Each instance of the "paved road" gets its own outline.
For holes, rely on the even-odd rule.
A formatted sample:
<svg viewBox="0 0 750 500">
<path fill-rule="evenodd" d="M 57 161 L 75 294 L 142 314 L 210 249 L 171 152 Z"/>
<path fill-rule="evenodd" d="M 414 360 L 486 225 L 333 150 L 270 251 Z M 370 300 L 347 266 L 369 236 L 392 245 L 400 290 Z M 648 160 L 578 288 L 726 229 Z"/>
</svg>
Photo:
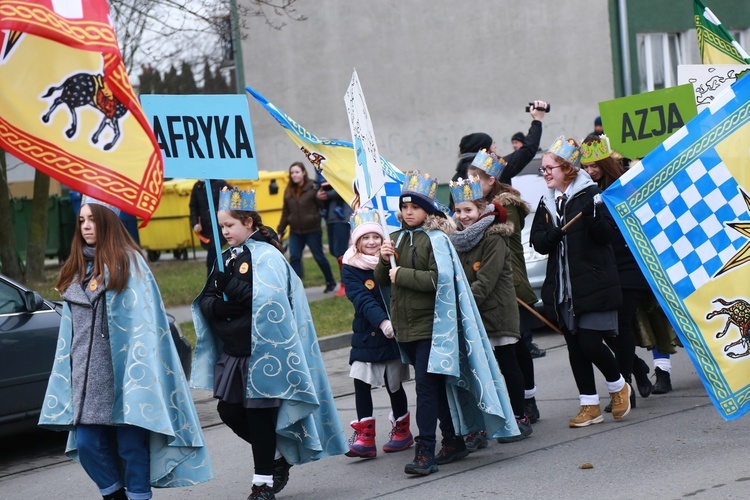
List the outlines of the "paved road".
<svg viewBox="0 0 750 500">
<path fill-rule="evenodd" d="M 561 338 L 551 333 L 537 336 L 538 343 L 549 350 L 547 356 L 536 361 L 539 406 L 542 414 L 531 437 L 521 442 L 502 445 L 496 443 L 423 479 L 403 475 L 403 465 L 412 458 L 412 451 L 383 455 L 374 460 L 360 460 L 340 456 L 292 468 L 290 485 L 277 497 L 281 499 L 343 499 L 402 498 L 419 499 L 485 498 L 565 499 L 598 498 L 622 499 L 643 498 L 747 498 L 750 478 L 746 463 L 750 444 L 750 418 L 726 423 L 712 407 L 685 353 L 674 356 L 673 393 L 638 400 L 638 407 L 618 423 L 607 415 L 603 424 L 581 429 L 568 429 L 567 421 L 577 410 L 576 391 Z M 217 475 L 215 480 L 190 488 L 155 490 L 155 499 L 244 499 L 248 494 L 252 471 L 251 448 L 233 435 L 216 417 L 215 404 L 207 392 L 194 393 Z M 54 453 L 43 453 L 35 459 L 0 460 L 0 499 L 97 498 L 96 490 L 79 466 L 60 457 L 61 442 L 57 442 Z M 348 348 L 323 353 L 341 420 L 348 432 L 348 423 L 355 418 L 352 384 L 348 376 Z M 374 390 L 379 446 L 388 439 L 388 400 L 384 389 Z M 406 384 L 412 410 L 415 402 L 413 381 Z M 599 392 L 606 403 L 606 389 L 600 379 Z M 578 468 L 585 463 L 593 464 L 593 469 Z"/>
</svg>

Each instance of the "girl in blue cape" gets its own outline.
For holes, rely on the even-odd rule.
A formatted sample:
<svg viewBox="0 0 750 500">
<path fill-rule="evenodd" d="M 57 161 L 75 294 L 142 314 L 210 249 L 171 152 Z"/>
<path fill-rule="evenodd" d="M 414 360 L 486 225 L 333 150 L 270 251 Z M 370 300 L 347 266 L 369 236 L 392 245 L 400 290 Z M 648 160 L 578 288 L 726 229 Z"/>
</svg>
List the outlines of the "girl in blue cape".
<svg viewBox="0 0 750 500">
<path fill-rule="evenodd" d="M 244 440 L 251 444 L 255 465 L 250 498 L 271 499 L 287 484 L 290 466 L 345 452 L 347 448 L 326 374 L 305 294 L 300 280 L 284 258 L 282 248 L 269 228 L 265 227 L 255 207 L 255 193 L 234 189 L 222 189 L 219 201 L 218 224 L 230 247 L 221 256 L 225 270 L 213 269 L 201 294 L 194 302 L 192 308 L 197 337 L 191 382 L 195 387 L 211 390 L 219 401 L 217 409 L 222 421 Z"/>
<path fill-rule="evenodd" d="M 39 424 L 45 428 L 70 431 L 65 454 L 80 462 L 105 499 L 144 500 L 151 498 L 151 487 L 189 486 L 212 478 L 213 474 L 197 415 L 176 349 L 169 334 L 169 325 L 158 288 L 137 246 L 119 219 L 116 208 L 85 196 L 82 201 L 70 256 L 62 268 L 56 286 L 65 301 L 57 351 Z"/>
<path fill-rule="evenodd" d="M 407 474 L 427 475 L 438 471 L 440 465 L 465 457 L 469 453 L 461 436 L 484 429 L 491 438 L 519 435 L 519 431 L 510 404 L 505 383 L 497 365 L 477 308 L 458 257 L 448 235 L 455 230 L 455 224 L 438 209 L 435 199 L 437 181 L 415 171 L 406 174 L 400 198 L 401 229 L 391 234 L 391 239 L 383 243 L 374 275 L 380 286 L 390 285 L 391 319 L 402 357 L 414 366 L 417 398 L 416 419 L 420 434 L 416 437 L 415 459 L 404 467 Z M 442 438 L 442 448 L 435 454 L 437 423 L 439 419 Z M 397 266 L 391 267 L 389 260 L 392 255 Z"/>
</svg>

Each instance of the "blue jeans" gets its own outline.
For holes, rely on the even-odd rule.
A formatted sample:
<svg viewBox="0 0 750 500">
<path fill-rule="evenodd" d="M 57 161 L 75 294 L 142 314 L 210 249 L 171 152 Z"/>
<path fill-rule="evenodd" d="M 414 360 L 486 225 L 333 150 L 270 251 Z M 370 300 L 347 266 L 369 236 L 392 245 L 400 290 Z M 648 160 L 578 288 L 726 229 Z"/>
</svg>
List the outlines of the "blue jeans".
<svg viewBox="0 0 750 500">
<path fill-rule="evenodd" d="M 322 243 L 322 230 L 303 234 L 291 232 L 289 238 L 290 264 L 298 276 L 302 278 L 304 274 L 302 263 L 302 255 L 305 245 L 309 247 L 314 259 L 323 273 L 327 284 L 336 283 L 329 263 L 324 253 Z"/>
<path fill-rule="evenodd" d="M 122 488 L 124 483 L 128 498 L 134 500 L 149 500 L 152 496 L 150 482 L 149 431 L 139 427 L 128 426 L 80 425 L 76 429 L 76 438 L 80 462 L 86 472 L 95 483 L 103 496 L 110 494 Z"/>
</svg>

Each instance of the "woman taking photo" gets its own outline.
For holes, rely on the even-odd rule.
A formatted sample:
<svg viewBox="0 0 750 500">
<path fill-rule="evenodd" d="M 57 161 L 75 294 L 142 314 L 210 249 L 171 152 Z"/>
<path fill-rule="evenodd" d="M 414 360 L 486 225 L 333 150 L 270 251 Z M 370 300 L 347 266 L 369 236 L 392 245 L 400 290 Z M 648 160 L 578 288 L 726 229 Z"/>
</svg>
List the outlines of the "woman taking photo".
<svg viewBox="0 0 750 500">
<path fill-rule="evenodd" d="M 288 225 L 290 229 L 289 242 L 290 264 L 300 279 L 305 275 L 302 263 L 302 255 L 305 245 L 309 247 L 314 259 L 322 271 L 326 282 L 324 293 L 332 292 L 337 286 L 329 263 L 324 254 L 322 243 L 321 215 L 320 210 L 322 203 L 317 197 L 318 188 L 313 181 L 308 178 L 307 170 L 301 162 L 293 162 L 289 168 L 289 181 L 284 193 L 284 201 L 281 219 L 277 228 L 278 234 L 282 237 Z"/>
<path fill-rule="evenodd" d="M 564 334 L 568 348 L 570 363 L 579 393 L 580 406 L 578 414 L 569 420 L 569 426 L 575 428 L 603 422 L 594 376 L 593 365 L 603 374 L 613 403 L 612 414 L 615 419 L 622 419 L 630 410 L 630 387 L 620 373 L 615 357 L 604 342 L 604 337 L 617 335 L 617 310 L 621 304 L 622 299 L 615 258 L 610 242 L 617 237 L 618 229 L 599 196 L 600 190 L 585 172 L 580 171 L 580 149 L 577 141 L 559 136 L 544 156 L 540 170 L 548 188 L 541 200 L 531 228 L 531 242 L 537 252 L 548 255 L 547 274 L 541 291 L 544 302 L 554 307 L 559 325 Z"/>
</svg>

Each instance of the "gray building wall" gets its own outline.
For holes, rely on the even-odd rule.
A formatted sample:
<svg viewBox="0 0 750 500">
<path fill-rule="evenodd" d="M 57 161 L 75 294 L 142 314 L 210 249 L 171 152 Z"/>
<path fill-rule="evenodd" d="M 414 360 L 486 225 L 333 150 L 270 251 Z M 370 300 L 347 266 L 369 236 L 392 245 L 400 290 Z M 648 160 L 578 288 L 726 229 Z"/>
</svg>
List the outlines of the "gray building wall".
<svg viewBox="0 0 750 500">
<path fill-rule="evenodd" d="M 461 136 L 480 130 L 493 136 L 501 153 L 511 152 L 510 137 L 517 131 L 527 132 L 531 120 L 523 107 L 536 98 L 550 101 L 553 111 L 545 118 L 542 145 L 545 149 L 560 134 L 581 139 L 593 129 L 593 118 L 598 115 L 598 102 L 614 98 L 608 2 L 581 0 L 554 1 L 488 0 L 298 0 L 294 6 L 308 19 L 302 22 L 288 21 L 281 31 L 268 27 L 261 18 L 247 19 L 246 37 L 242 43 L 245 81 L 312 133 L 322 137 L 351 141 L 344 100 L 352 71 L 356 67 L 372 119 L 380 153 L 403 171 L 416 168 L 437 176 L 442 183 L 448 181 L 454 172 Z M 259 166 L 266 170 L 283 170 L 303 156 L 269 115 L 250 97 L 250 109 Z"/>
</svg>

